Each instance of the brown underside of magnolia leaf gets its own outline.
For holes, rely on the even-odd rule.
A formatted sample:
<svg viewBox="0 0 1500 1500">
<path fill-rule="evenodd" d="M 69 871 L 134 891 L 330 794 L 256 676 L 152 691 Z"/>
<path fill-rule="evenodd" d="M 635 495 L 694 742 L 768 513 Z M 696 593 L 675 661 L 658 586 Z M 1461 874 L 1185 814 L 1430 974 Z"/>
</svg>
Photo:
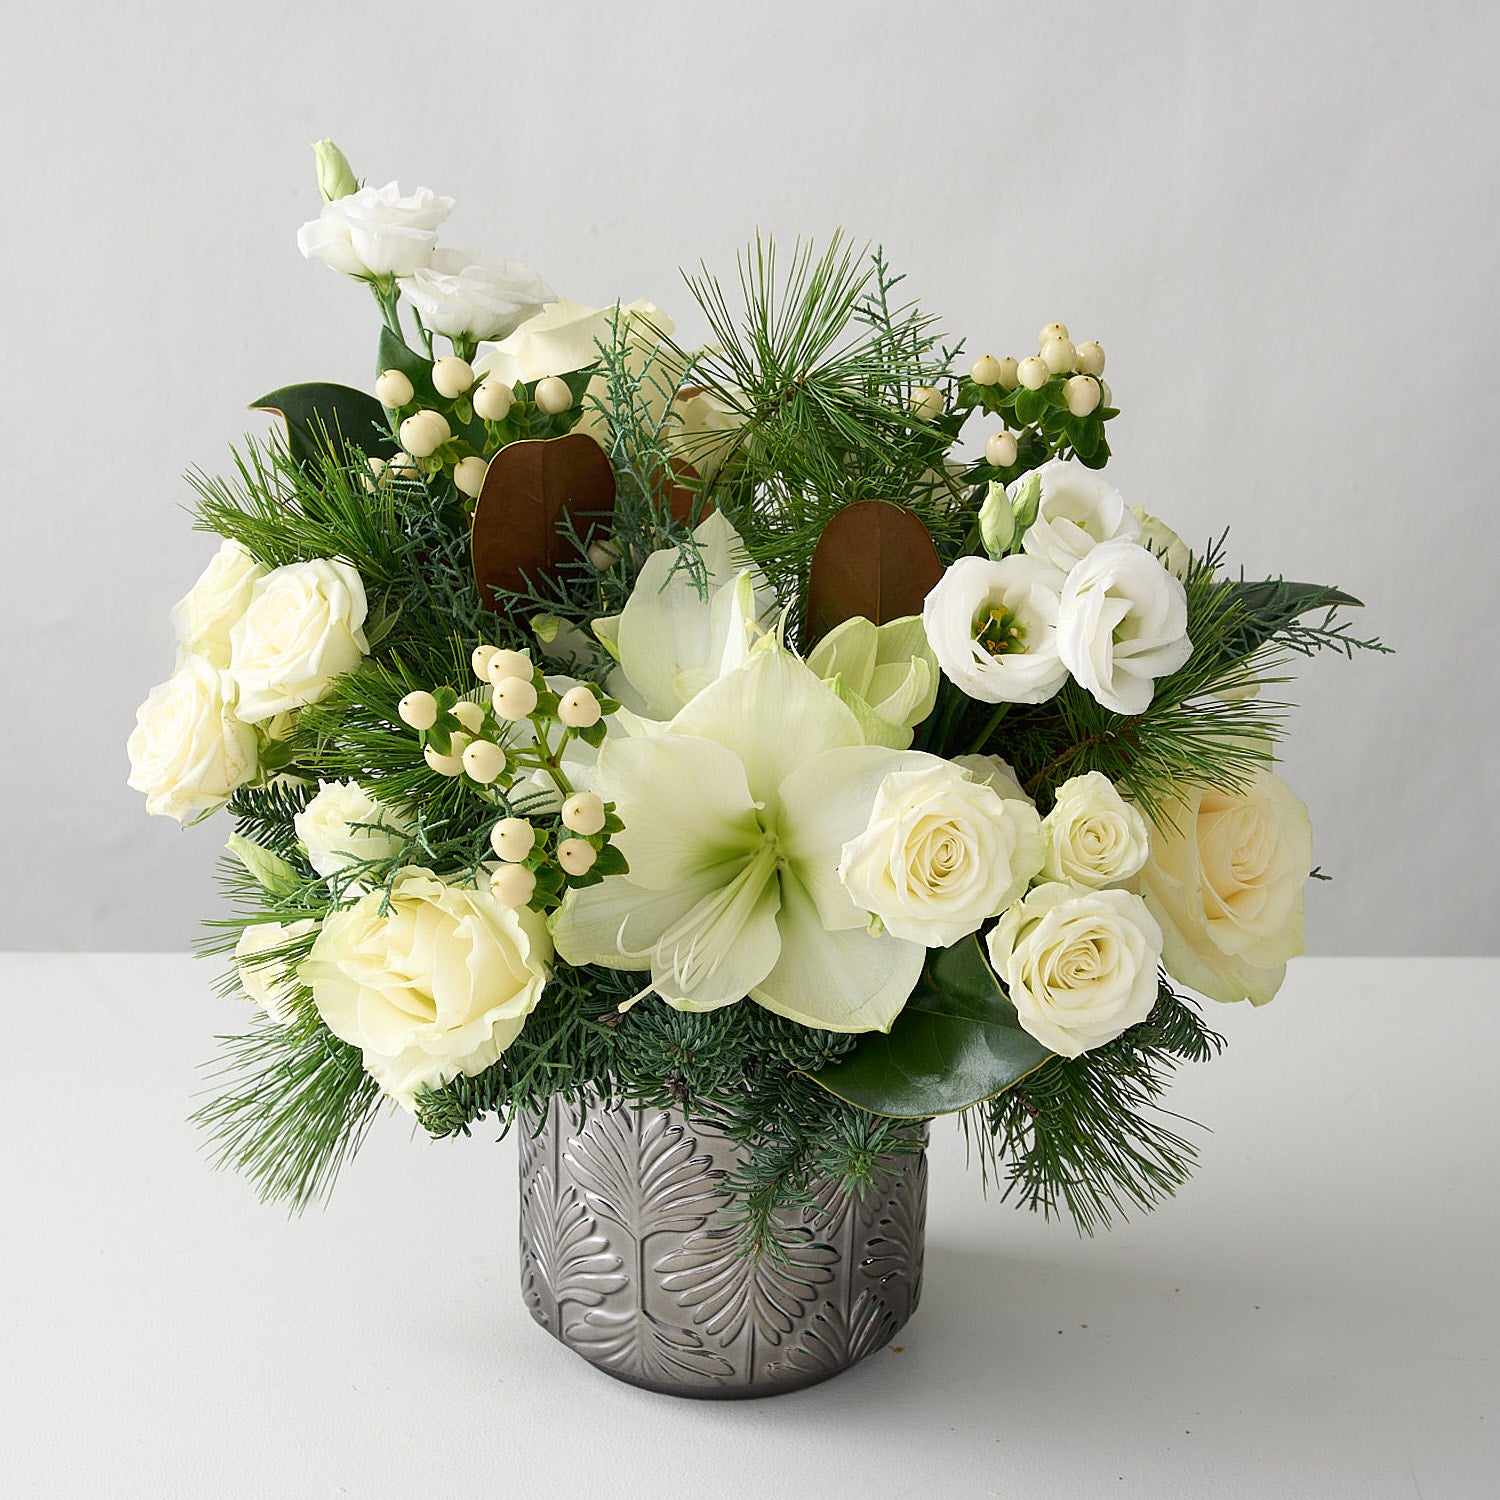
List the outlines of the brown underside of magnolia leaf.
<svg viewBox="0 0 1500 1500">
<path fill-rule="evenodd" d="M 616 485 L 609 461 L 599 444 L 586 434 L 572 433 L 556 438 L 517 441 L 500 450 L 490 462 L 475 508 L 471 534 L 471 552 L 475 579 L 485 604 L 494 608 L 498 592 L 526 593 L 529 585 L 556 575 L 563 564 L 578 560 L 578 548 L 562 526 L 566 518 L 581 538 L 605 523 L 614 506 Z"/>
<path fill-rule="evenodd" d="M 837 512 L 824 528 L 815 547 L 809 571 L 805 644 L 810 646 L 846 619 L 861 615 L 879 625 L 921 612 L 925 597 L 942 576 L 943 567 L 930 533 L 917 515 L 907 507 L 883 500 L 858 501 Z"/>
</svg>

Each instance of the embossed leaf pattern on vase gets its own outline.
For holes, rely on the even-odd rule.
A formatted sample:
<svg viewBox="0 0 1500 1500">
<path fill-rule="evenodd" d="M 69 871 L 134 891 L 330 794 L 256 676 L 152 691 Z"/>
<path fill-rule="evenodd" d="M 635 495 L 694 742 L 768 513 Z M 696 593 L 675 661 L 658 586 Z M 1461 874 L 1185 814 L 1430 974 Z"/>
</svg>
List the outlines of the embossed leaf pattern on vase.
<svg viewBox="0 0 1500 1500">
<path fill-rule="evenodd" d="M 531 1229 L 522 1246 L 522 1292 L 536 1320 L 551 1329 L 558 1329 L 561 1304 L 571 1301 L 590 1308 L 621 1292 L 628 1282 L 621 1257 L 610 1250 L 609 1243 L 571 1185 L 558 1189 L 549 1166 L 541 1165 L 526 1192 L 525 1212 Z"/>
<path fill-rule="evenodd" d="M 832 1301 L 824 1302 L 787 1351 L 784 1360 L 771 1368 L 775 1370 L 817 1376 L 833 1374 L 885 1346 L 904 1322 L 881 1298 L 866 1288 L 858 1294 L 849 1313 Z"/>
</svg>

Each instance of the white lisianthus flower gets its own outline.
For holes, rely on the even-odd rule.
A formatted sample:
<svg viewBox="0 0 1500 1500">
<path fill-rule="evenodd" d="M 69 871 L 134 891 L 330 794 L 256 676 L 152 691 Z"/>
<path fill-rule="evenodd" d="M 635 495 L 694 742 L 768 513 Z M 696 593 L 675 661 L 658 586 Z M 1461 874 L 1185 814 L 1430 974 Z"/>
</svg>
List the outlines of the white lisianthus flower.
<svg viewBox="0 0 1500 1500">
<path fill-rule="evenodd" d="M 319 259 L 336 271 L 361 279 L 407 277 L 430 262 L 437 241 L 436 231 L 451 213 L 455 201 L 422 187 L 409 196 L 402 196 L 396 181 L 379 188 L 367 187 L 324 204 L 320 217 L 303 225 L 296 238 L 303 257 Z"/>
<path fill-rule="evenodd" d="M 409 867 L 398 872 L 389 889 L 371 891 L 352 906 L 328 914 L 309 956 L 298 968 L 298 978 L 311 989 L 317 1011 L 334 1034 L 362 1050 L 365 1067 L 391 1099 L 411 1110 L 420 1087 L 437 1087 L 459 1075 L 474 1076 L 492 1064 L 515 1039 L 542 995 L 552 950 L 543 918 L 532 910 L 502 905 L 487 889 L 450 885 L 426 869 Z"/>
<path fill-rule="evenodd" d="M 1144 712 L 1152 700 L 1155 681 L 1185 665 L 1193 648 L 1187 633 L 1186 594 L 1181 581 L 1171 575 L 1157 558 L 1134 541 L 1117 541 L 1100 544 L 1068 574 L 1061 596 L 1056 638 L 1058 652 L 1069 673 L 1101 704 L 1115 713 L 1134 715 Z"/>
<path fill-rule="evenodd" d="M 248 607 L 254 583 L 268 572 L 237 540 L 225 540 L 189 592 L 178 601 L 170 615 L 182 652 L 204 656 L 220 671 L 228 667 L 230 652 L 230 631 Z"/>
<path fill-rule="evenodd" d="M 1139 542 L 1159 558 L 1170 573 L 1181 580 L 1186 580 L 1192 565 L 1192 552 L 1180 536 L 1163 521 L 1147 512 L 1142 505 L 1133 506 L 1131 513 L 1139 525 Z"/>
<path fill-rule="evenodd" d="M 1019 801 L 1034 807 L 1033 799 L 1026 793 L 1012 766 L 1001 757 L 993 755 L 967 754 L 953 758 L 953 763 L 967 771 L 974 782 L 991 787 L 1003 799 Z"/>
<path fill-rule="evenodd" d="M 505 337 L 556 295 L 530 267 L 465 251 L 435 250 L 428 265 L 417 268 L 401 288 L 429 330 L 451 339 L 489 340 Z"/>
<path fill-rule="evenodd" d="M 892 771 L 940 764 L 935 757 L 864 744 L 855 716 L 800 660 L 767 641 L 738 669 L 705 687 L 659 734 L 609 740 L 600 752 L 591 788 L 616 806 L 626 828 L 614 838 L 630 869 L 593 887 L 570 889 L 553 922 L 557 950 L 568 962 L 650 972 L 646 988 L 680 1010 L 711 1010 L 748 998 L 801 1024 L 842 1032 L 888 1029 L 922 971 L 925 946 L 869 930 L 868 916 L 839 882 L 842 846 L 865 830 L 880 786 Z"/>
<path fill-rule="evenodd" d="M 1042 825 L 1047 847 L 1044 872 L 1049 880 L 1090 888 L 1120 884 L 1139 872 L 1150 851 L 1149 825 L 1139 811 L 1123 799 L 1108 777 L 1097 771 L 1068 779 L 1058 788 L 1053 806 Z"/>
<path fill-rule="evenodd" d="M 867 741 L 905 750 L 911 745 L 914 730 L 934 709 L 940 671 L 919 617 L 905 617 L 878 626 L 863 616 L 854 616 L 838 624 L 808 653 L 807 665 L 837 693 L 859 718 Z"/>
<path fill-rule="evenodd" d="M 1303 953 L 1303 894 L 1312 864 L 1312 828 L 1305 804 L 1272 771 L 1261 767 L 1243 793 L 1191 788 L 1163 809 L 1161 826 L 1152 827 L 1150 856 L 1141 873 L 1138 887 L 1164 933 L 1164 963 L 1173 977 L 1210 998 L 1228 1002 L 1246 998 L 1259 1005 L 1274 997 L 1284 978 L 1286 961 Z"/>
<path fill-rule="evenodd" d="M 1109 1041 L 1148 1017 L 1157 998 L 1161 931 L 1140 897 L 1122 890 L 1081 891 L 1066 884 L 1048 883 L 1036 887 L 1025 899 L 1011 906 L 985 938 L 990 957 L 1016 1009 L 1023 1029 L 1060 1056 L 1075 1057 Z"/>
<path fill-rule="evenodd" d="M 379 803 L 368 791 L 353 780 L 320 783 L 319 791 L 292 820 L 298 837 L 302 841 L 315 872 L 326 878 L 355 865 L 371 861 L 391 862 L 403 854 L 412 825 L 403 813 Z"/>
<path fill-rule="evenodd" d="M 965 770 L 945 761 L 933 764 L 892 772 L 882 781 L 865 831 L 844 845 L 838 875 L 855 903 L 874 914 L 892 935 L 931 947 L 950 947 L 1020 897 L 1043 864 L 1041 818 L 1026 802 L 1004 799 L 991 787 L 969 780 Z"/>
<path fill-rule="evenodd" d="M 325 695 L 334 678 L 355 668 L 370 650 L 363 628 L 368 608 L 363 582 L 354 566 L 341 560 L 315 559 L 277 568 L 255 582 L 248 608 L 230 631 L 231 650 L 228 674 L 237 686 L 239 716 L 251 724 L 316 701 Z"/>
<path fill-rule="evenodd" d="M 711 682 L 745 662 L 753 638 L 764 632 L 776 615 L 770 586 L 759 569 L 745 565 L 741 538 L 720 512 L 714 511 L 694 531 L 704 572 L 706 598 L 677 547 L 662 549 L 648 556 L 621 615 L 595 625 L 617 658 L 629 688 L 622 700 L 630 709 L 656 719 L 669 720 Z"/>
<path fill-rule="evenodd" d="M 241 986 L 249 997 L 274 1021 L 284 1026 L 294 1021 L 295 976 L 289 972 L 284 954 L 288 944 L 315 931 L 319 924 L 313 919 L 301 919 L 288 924 L 271 921 L 253 923 L 244 928 L 234 948 L 234 959 Z"/>
<path fill-rule="evenodd" d="M 199 818 L 223 805 L 236 788 L 254 779 L 258 771 L 258 742 L 256 732 L 236 715 L 227 678 L 203 656 L 188 655 L 168 681 L 153 688 L 136 713 L 136 727 L 127 741 L 131 768 L 128 785 L 146 794 L 147 812 L 185 822 Z"/>
<path fill-rule="evenodd" d="M 1120 492 L 1097 473 L 1075 462 L 1054 459 L 1012 483 L 1007 492 L 1015 504 L 1022 488 L 1029 480 L 1039 485 L 1037 515 L 1024 534 L 1022 545 L 1026 553 L 1066 574 L 1098 544 L 1116 540 L 1135 540 L 1140 526 L 1126 508 Z"/>
<path fill-rule="evenodd" d="M 927 596 L 922 617 L 927 638 L 945 675 L 970 697 L 988 702 L 1042 703 L 1053 697 L 1067 680 L 1068 672 L 1058 653 L 1057 629 L 1064 574 L 1035 558 L 1019 554 L 996 560 L 980 557 L 961 557 L 949 568 Z"/>
</svg>

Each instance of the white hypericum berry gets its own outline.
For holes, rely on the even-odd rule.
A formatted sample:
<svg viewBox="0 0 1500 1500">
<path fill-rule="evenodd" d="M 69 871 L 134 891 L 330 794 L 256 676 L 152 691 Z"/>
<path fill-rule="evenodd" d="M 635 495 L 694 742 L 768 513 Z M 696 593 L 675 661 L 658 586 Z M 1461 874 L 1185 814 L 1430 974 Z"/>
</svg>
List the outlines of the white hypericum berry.
<svg viewBox="0 0 1500 1500">
<path fill-rule="evenodd" d="M 1043 347 L 1051 340 L 1055 338 L 1067 339 L 1070 337 L 1068 328 L 1060 322 L 1053 322 L 1045 326 L 1038 335 L 1038 347 Z"/>
<path fill-rule="evenodd" d="M 1015 436 L 1006 430 L 992 434 L 986 441 L 984 450 L 987 463 L 997 468 L 1008 468 L 1017 461 L 1018 447 Z"/>
<path fill-rule="evenodd" d="M 398 715 L 410 727 L 419 731 L 430 729 L 435 722 L 438 714 L 438 705 L 432 693 L 422 690 L 416 690 L 403 697 L 398 704 Z"/>
<path fill-rule="evenodd" d="M 594 792 L 580 792 L 565 801 L 561 810 L 561 820 L 569 830 L 577 834 L 587 836 L 600 832 L 604 826 L 606 815 L 603 800 Z"/>
<path fill-rule="evenodd" d="M 943 415 L 945 407 L 945 399 L 942 391 L 934 386 L 922 385 L 912 388 L 910 400 L 910 408 L 914 416 L 925 422 L 933 422 Z"/>
<path fill-rule="evenodd" d="M 1015 390 L 1019 382 L 1017 359 L 1011 356 L 1007 356 L 999 361 L 999 370 L 997 381 L 1001 388 L 1008 391 Z"/>
<path fill-rule="evenodd" d="M 1076 368 L 1080 373 L 1097 377 L 1102 376 L 1105 366 L 1105 352 L 1099 343 L 1091 341 L 1076 346 Z"/>
<path fill-rule="evenodd" d="M 598 700 L 587 686 L 579 685 L 569 690 L 560 700 L 558 714 L 560 721 L 569 728 L 581 729 L 590 727 L 600 719 L 602 710 Z"/>
<path fill-rule="evenodd" d="M 977 386 L 990 387 L 999 383 L 1001 371 L 1001 362 L 991 354 L 985 354 L 974 362 L 970 370 L 970 378 Z"/>
<path fill-rule="evenodd" d="M 508 817 L 496 823 L 490 833 L 490 844 L 497 857 L 508 862 L 519 863 L 529 855 L 535 844 L 536 832 L 529 820 L 517 817 Z"/>
<path fill-rule="evenodd" d="M 457 777 L 462 774 L 463 766 L 461 756 L 450 754 L 440 754 L 431 744 L 424 748 L 424 758 L 429 768 L 438 774 L 447 777 Z"/>
<path fill-rule="evenodd" d="M 378 456 L 369 456 L 366 461 L 370 474 L 377 482 L 383 475 L 387 467 L 387 463 L 385 459 Z"/>
<path fill-rule="evenodd" d="M 522 721 L 535 710 L 538 700 L 537 690 L 529 678 L 511 677 L 503 680 L 493 688 L 493 706 L 497 716 L 510 722 Z"/>
<path fill-rule="evenodd" d="M 506 759 L 503 750 L 494 742 L 477 738 L 465 748 L 462 755 L 463 768 L 470 778 L 486 786 L 496 780 L 505 769 Z"/>
<path fill-rule="evenodd" d="M 1090 414 L 1099 406 L 1101 393 L 1099 382 L 1089 375 L 1074 375 L 1064 385 L 1064 394 L 1069 412 L 1076 417 L 1084 417 Z"/>
<path fill-rule="evenodd" d="M 461 493 L 472 499 L 477 499 L 482 490 L 488 466 L 486 460 L 477 456 L 469 456 L 459 461 L 455 466 L 453 474 L 454 483 Z"/>
<path fill-rule="evenodd" d="M 504 905 L 517 908 L 526 906 L 535 894 L 536 877 L 533 871 L 518 864 L 507 864 L 494 871 L 490 878 L 490 890 L 495 899 Z"/>
<path fill-rule="evenodd" d="M 1047 383 L 1051 373 L 1046 363 L 1040 358 L 1032 356 L 1021 361 L 1018 367 L 1018 381 L 1021 386 L 1029 390 L 1039 390 Z"/>
<path fill-rule="evenodd" d="M 431 374 L 433 385 L 438 394 L 448 399 L 455 399 L 468 391 L 474 383 L 474 371 L 467 361 L 455 355 L 438 359 L 433 366 Z"/>
<path fill-rule="evenodd" d="M 471 654 L 471 663 L 475 676 L 481 681 L 489 681 L 488 668 L 490 662 L 496 654 L 498 648 L 490 644 L 482 643 L 475 647 Z"/>
<path fill-rule="evenodd" d="M 574 398 L 571 390 L 565 381 L 556 376 L 549 376 L 539 381 L 535 389 L 534 399 L 537 406 L 544 414 L 557 415 L 568 411 L 574 403 Z"/>
<path fill-rule="evenodd" d="M 580 876 L 587 873 L 597 860 L 597 852 L 592 845 L 580 838 L 569 838 L 559 842 L 556 853 L 559 864 L 568 875 Z"/>
<path fill-rule="evenodd" d="M 459 700 L 452 709 L 454 715 L 469 733 L 478 734 L 485 720 L 485 709 L 481 704 L 468 700 Z"/>
<path fill-rule="evenodd" d="M 434 410 L 424 409 L 405 419 L 401 424 L 399 431 L 400 440 L 404 449 L 418 459 L 429 457 L 452 436 L 446 417 Z"/>
<path fill-rule="evenodd" d="M 472 401 L 474 412 L 482 421 L 499 422 L 506 418 L 515 402 L 512 389 L 497 379 L 487 379 L 481 383 L 475 392 Z"/>
<path fill-rule="evenodd" d="M 1064 337 L 1049 339 L 1042 347 L 1041 357 L 1051 374 L 1069 373 L 1075 368 L 1076 354 L 1075 347 L 1069 339 Z"/>
<path fill-rule="evenodd" d="M 590 563 L 598 572 L 606 572 L 618 562 L 622 554 L 619 547 L 609 539 L 598 542 L 591 543 L 587 550 L 587 556 Z"/>
<path fill-rule="evenodd" d="M 377 398 L 384 407 L 393 410 L 397 410 L 411 404 L 414 399 L 415 391 L 411 381 L 406 374 L 398 369 L 388 369 L 380 374 L 375 383 L 375 393 Z"/>
<path fill-rule="evenodd" d="M 420 478 L 421 472 L 420 467 L 409 453 L 399 450 L 388 462 L 386 471 L 391 477 L 409 479 Z"/>
<path fill-rule="evenodd" d="M 522 652 L 508 649 L 494 651 L 487 663 L 487 674 L 492 684 L 496 686 L 506 680 L 519 677 L 530 680 L 533 672 L 533 665 L 528 655 Z"/>
</svg>

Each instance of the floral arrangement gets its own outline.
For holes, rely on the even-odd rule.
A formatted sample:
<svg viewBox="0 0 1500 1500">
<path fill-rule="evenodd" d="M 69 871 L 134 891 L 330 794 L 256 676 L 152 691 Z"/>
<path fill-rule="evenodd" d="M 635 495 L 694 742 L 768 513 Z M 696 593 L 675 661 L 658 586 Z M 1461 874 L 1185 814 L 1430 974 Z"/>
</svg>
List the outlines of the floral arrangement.
<svg viewBox="0 0 1500 1500">
<path fill-rule="evenodd" d="M 664 311 L 641 301 L 596 310 L 560 298 L 528 267 L 437 245 L 451 199 L 359 185 L 329 142 L 316 147 L 324 208 L 297 236 L 302 253 L 369 287 L 383 316 L 373 394 L 328 384 L 289 386 L 254 403 L 284 418 L 284 435 L 245 444 L 228 479 L 195 475 L 197 524 L 223 544 L 174 611 L 178 667 L 138 710 L 129 778 L 154 813 L 194 822 L 226 806 L 234 824 L 223 876 L 239 912 L 207 941 L 258 1010 L 220 1060 L 217 1097 L 199 1113 L 222 1157 L 297 1206 L 325 1191 L 386 1100 L 438 1137 L 533 1118 L 551 1097 L 674 1105 L 716 1119 L 749 1149 L 734 1198 L 752 1248 L 774 1214 L 830 1177 L 859 1194 L 884 1154 L 920 1149 L 915 1123 L 954 1112 L 1013 1197 L 1091 1228 L 1176 1188 L 1194 1151 L 1154 1110 L 1172 1068 L 1219 1050 L 1193 999 L 1269 1001 L 1303 942 L 1303 888 L 1313 870 L 1308 812 L 1272 769 L 1285 708 L 1268 693 L 1293 655 L 1361 647 L 1338 612 L 1359 602 L 1331 587 L 1231 576 L 1222 539 L 1197 551 L 1103 478 L 1115 408 L 1102 348 L 1049 323 L 1029 358 L 979 357 L 964 372 L 878 252 L 753 244 L 739 264 L 737 300 L 707 271 L 685 278 L 712 337 L 689 349 Z"/>
</svg>

